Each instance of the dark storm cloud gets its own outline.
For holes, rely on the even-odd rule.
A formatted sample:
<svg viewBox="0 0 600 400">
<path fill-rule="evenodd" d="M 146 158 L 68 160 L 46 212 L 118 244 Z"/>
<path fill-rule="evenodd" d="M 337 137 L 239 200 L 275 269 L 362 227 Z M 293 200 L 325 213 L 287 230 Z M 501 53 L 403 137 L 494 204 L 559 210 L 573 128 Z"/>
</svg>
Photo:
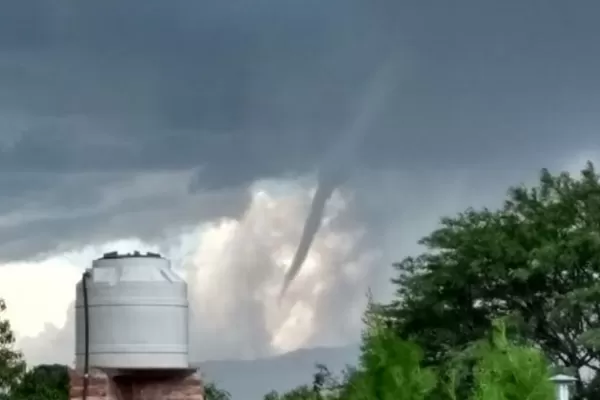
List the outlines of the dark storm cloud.
<svg viewBox="0 0 600 400">
<path fill-rule="evenodd" d="M 0 146 L 1 214 L 0 235 L 22 244 L 0 247 L 6 259 L 53 248 L 44 232 L 62 230 L 79 238 L 78 224 L 92 224 L 103 230 L 109 225 L 99 224 L 120 213 L 118 204 L 98 212 L 97 198 L 114 184 L 108 177 L 152 171 L 197 171 L 186 185 L 190 192 L 174 194 L 164 204 L 190 204 L 190 197 L 207 190 L 244 186 L 258 177 L 293 175 L 315 169 L 353 117 L 367 81 L 379 64 L 391 56 L 402 61 L 397 65 L 400 85 L 386 110 L 373 125 L 358 153 L 355 166 L 433 171 L 461 169 L 539 168 L 566 150 L 594 145 L 590 127 L 598 124 L 600 54 L 596 50 L 600 34 L 595 18 L 600 6 L 587 0 L 570 7 L 561 1 L 459 1 L 447 3 L 347 0 L 262 0 L 249 3 L 243 0 L 198 2 L 150 0 L 142 3 L 115 1 L 90 2 L 25 0 L 4 2 L 0 20 Z M 15 214 L 62 206 L 89 210 L 76 218 L 55 216 L 17 225 Z M 164 197 L 159 184 L 149 196 L 148 211 Z M 76 185 L 69 178 L 74 171 L 88 179 Z M 225 211 L 206 206 L 203 215 L 217 215 Z M 28 239 L 39 244 L 27 250 Z M 139 198 L 138 211 L 145 207 Z"/>
<path fill-rule="evenodd" d="M 38 258 L 45 256 L 47 252 L 66 251 L 93 243 L 100 243 L 122 238 L 140 237 L 152 241 L 165 241 L 174 233 L 173 229 L 196 225 L 202 221 L 221 216 L 237 216 L 245 206 L 248 194 L 244 188 L 232 188 L 192 194 L 188 193 L 189 173 L 110 173 L 60 174 L 20 173 L 0 179 L 4 186 L 19 188 L 10 195 L 4 195 L 0 210 L 0 262 L 16 259 Z"/>
</svg>

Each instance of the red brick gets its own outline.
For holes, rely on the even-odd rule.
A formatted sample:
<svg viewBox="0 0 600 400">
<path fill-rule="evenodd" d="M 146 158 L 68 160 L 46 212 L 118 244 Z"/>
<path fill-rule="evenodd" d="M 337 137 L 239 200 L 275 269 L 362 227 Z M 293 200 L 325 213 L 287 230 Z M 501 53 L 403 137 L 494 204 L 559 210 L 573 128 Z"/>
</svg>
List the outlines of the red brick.
<svg viewBox="0 0 600 400">
<path fill-rule="evenodd" d="M 100 371 L 94 371 L 90 376 L 88 395 L 88 400 L 199 400 L 203 400 L 203 388 L 201 380 L 197 376 L 151 378 L 147 376 L 137 376 L 119 377 L 113 380 L 109 378 Z M 70 371 L 71 386 L 70 391 L 70 400 L 81 400 L 83 389 L 83 380 L 81 375 L 74 371 Z"/>
</svg>

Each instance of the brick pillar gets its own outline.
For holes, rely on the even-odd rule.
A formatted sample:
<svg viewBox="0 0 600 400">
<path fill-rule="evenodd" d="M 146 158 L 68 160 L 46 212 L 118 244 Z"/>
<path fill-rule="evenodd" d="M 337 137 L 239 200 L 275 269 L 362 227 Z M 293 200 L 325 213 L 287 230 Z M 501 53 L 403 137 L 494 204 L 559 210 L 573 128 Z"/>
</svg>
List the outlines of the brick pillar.
<svg viewBox="0 0 600 400">
<path fill-rule="evenodd" d="M 194 374 L 175 374 L 166 372 L 150 374 L 134 374 L 112 378 L 99 371 L 91 371 L 87 400 L 204 400 L 203 386 L 200 379 Z M 83 377 L 75 371 L 70 371 L 70 400 L 81 400 L 83 389 Z"/>
<path fill-rule="evenodd" d="M 107 375 L 100 371 L 91 369 L 88 387 L 88 400 L 122 400 L 116 397 L 115 388 L 113 382 L 109 379 Z M 70 384 L 70 390 L 69 399 L 74 400 L 78 400 L 82 398 L 83 392 L 83 375 L 73 370 L 69 370 Z"/>
</svg>

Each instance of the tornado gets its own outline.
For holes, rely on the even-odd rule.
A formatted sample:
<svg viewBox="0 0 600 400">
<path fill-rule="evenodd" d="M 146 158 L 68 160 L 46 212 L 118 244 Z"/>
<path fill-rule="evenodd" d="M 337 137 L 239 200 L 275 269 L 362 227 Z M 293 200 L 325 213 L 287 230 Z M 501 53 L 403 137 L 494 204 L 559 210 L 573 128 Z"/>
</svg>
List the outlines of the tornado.
<svg viewBox="0 0 600 400">
<path fill-rule="evenodd" d="M 302 235 L 291 265 L 285 275 L 282 289 L 279 297 L 282 298 L 290 285 L 299 272 L 307 256 L 314 238 L 320 228 L 326 204 L 337 186 L 333 184 L 324 185 L 320 182 L 314 195 L 309 213 L 304 225 Z"/>
<path fill-rule="evenodd" d="M 369 82 L 366 93 L 363 97 L 357 114 L 346 133 L 342 135 L 340 140 L 325 159 L 323 165 L 320 169 L 317 188 L 312 201 L 308 216 L 305 222 L 301 238 L 290 267 L 286 272 L 279 298 L 281 300 L 293 281 L 299 273 L 312 245 L 313 241 L 321 226 L 323 215 L 328 201 L 337 187 L 348 177 L 350 168 L 358 147 L 368 133 L 368 129 L 373 120 L 383 107 L 392 89 L 394 65 L 393 61 L 388 61 L 379 68 Z"/>
</svg>

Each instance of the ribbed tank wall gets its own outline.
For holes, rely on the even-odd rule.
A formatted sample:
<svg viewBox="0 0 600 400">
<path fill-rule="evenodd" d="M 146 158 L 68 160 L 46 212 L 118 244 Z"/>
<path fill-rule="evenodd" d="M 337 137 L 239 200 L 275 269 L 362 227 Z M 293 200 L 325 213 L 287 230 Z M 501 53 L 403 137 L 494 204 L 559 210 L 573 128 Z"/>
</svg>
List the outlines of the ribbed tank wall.
<svg viewBox="0 0 600 400">
<path fill-rule="evenodd" d="M 94 261 L 87 280 L 89 329 L 89 367 L 109 370 L 138 369 L 185 369 L 189 368 L 188 349 L 188 307 L 186 283 L 172 271 L 169 261 L 162 258 L 137 255 L 133 256 L 115 256 Z M 85 327 L 82 282 L 77 283 L 76 294 L 76 364 L 79 370 L 83 366 L 85 347 Z"/>
</svg>

